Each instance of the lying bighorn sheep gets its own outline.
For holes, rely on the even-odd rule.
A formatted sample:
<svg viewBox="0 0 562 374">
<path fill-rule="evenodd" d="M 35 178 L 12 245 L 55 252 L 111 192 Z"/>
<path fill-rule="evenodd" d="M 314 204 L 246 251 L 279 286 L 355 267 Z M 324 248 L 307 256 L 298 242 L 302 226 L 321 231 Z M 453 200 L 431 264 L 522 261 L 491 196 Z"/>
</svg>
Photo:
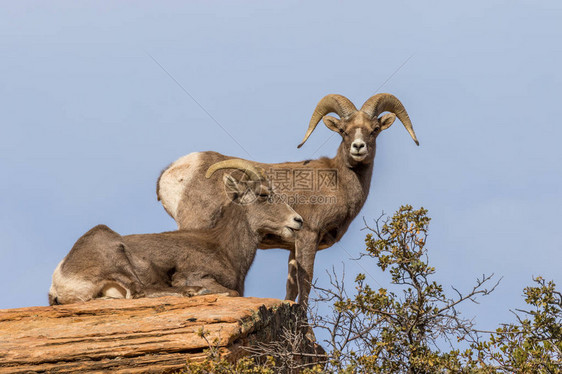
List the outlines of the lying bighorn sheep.
<svg viewBox="0 0 562 374">
<path fill-rule="evenodd" d="M 224 173 L 222 187 L 230 196 L 229 202 L 224 204 L 222 213 L 224 217 L 214 228 L 198 230 L 183 230 L 153 234 L 143 234 L 122 236 L 103 225 L 96 226 L 81 237 L 57 267 L 53 275 L 53 281 L 49 294 L 49 304 L 64 304 L 104 297 L 115 298 L 136 298 L 145 296 L 176 295 L 188 295 L 206 293 L 227 293 L 231 295 L 243 295 L 245 278 L 254 258 L 259 241 L 267 234 L 277 235 L 288 241 L 294 240 L 294 232 L 302 227 L 302 218 L 289 205 L 275 200 L 272 192 L 260 171 L 246 161 L 240 160 L 227 160 L 208 167 L 207 177 L 211 177 L 217 170 L 236 168 L 244 171 L 239 179 Z M 223 191 L 216 192 L 224 196 Z"/>
<path fill-rule="evenodd" d="M 276 235 L 268 235 L 260 242 L 260 248 L 283 248 L 291 250 L 286 299 L 295 300 L 298 294 L 300 304 L 306 304 L 312 278 L 316 250 L 326 248 L 339 241 L 363 206 L 369 192 L 376 147 L 375 141 L 380 132 L 390 127 L 397 116 L 417 145 L 418 143 L 410 119 L 402 103 L 392 94 L 377 94 L 368 99 L 359 111 L 346 97 L 339 95 L 328 95 L 319 102 L 311 118 L 308 129 L 299 149 L 312 133 L 321 119 L 329 129 L 339 133 L 343 139 L 334 158 L 323 158 L 299 162 L 290 162 L 275 164 L 251 163 L 266 170 L 273 186 L 304 219 L 305 225 L 297 235 L 296 241 L 290 241 Z M 203 228 L 213 227 L 219 220 L 222 207 L 229 202 L 218 195 L 222 185 L 218 176 L 207 180 L 202 176 L 209 165 L 232 157 L 209 151 L 189 154 L 175 161 L 162 172 L 157 184 L 157 194 L 167 212 L 175 219 L 180 229 L 197 226 Z M 326 115 L 333 112 L 337 113 L 340 119 Z M 379 117 L 385 111 L 391 112 Z"/>
</svg>

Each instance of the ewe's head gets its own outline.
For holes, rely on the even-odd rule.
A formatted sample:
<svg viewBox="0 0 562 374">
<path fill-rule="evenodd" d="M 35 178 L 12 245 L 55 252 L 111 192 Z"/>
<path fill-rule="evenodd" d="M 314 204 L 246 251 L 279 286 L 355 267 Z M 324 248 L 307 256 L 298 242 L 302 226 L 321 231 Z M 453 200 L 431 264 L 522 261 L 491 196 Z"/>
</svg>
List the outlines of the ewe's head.
<svg viewBox="0 0 562 374">
<path fill-rule="evenodd" d="M 343 137 L 342 142 L 346 161 L 350 166 L 354 166 L 365 163 L 369 163 L 373 160 L 376 146 L 375 141 L 380 132 L 390 127 L 397 117 L 402 122 L 414 141 L 419 145 L 407 112 L 401 102 L 391 94 L 382 93 L 373 96 L 364 103 L 361 110 L 357 110 L 353 103 L 343 96 L 334 94 L 327 95 L 319 102 L 311 118 L 307 132 L 299 148 L 303 145 L 314 130 L 321 119 L 330 130 L 337 132 Z M 330 113 L 335 113 L 339 115 L 340 119 L 326 115 Z M 379 117 L 384 111 L 388 113 Z"/>
<path fill-rule="evenodd" d="M 303 220 L 279 195 L 275 195 L 264 176 L 262 171 L 247 161 L 238 159 L 232 159 L 212 164 L 207 171 L 206 178 L 210 178 L 217 170 L 226 169 L 237 169 L 243 173 L 224 173 L 223 178 L 225 192 L 234 204 L 240 205 L 241 209 L 245 210 L 246 216 L 241 218 L 246 218 L 252 230 L 262 235 L 272 234 L 289 239 L 294 238 L 294 232 L 302 228 Z"/>
</svg>

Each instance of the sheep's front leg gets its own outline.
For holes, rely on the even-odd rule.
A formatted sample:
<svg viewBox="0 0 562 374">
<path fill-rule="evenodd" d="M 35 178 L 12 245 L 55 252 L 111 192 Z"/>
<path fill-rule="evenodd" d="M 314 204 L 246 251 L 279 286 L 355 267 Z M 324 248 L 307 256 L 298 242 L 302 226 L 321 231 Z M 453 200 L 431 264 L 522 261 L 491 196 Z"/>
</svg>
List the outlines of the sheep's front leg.
<svg viewBox="0 0 562 374">
<path fill-rule="evenodd" d="M 225 294 L 229 296 L 239 296 L 239 293 L 235 290 L 230 289 L 221 285 L 213 278 L 204 278 L 194 283 L 203 289 L 202 294 Z"/>
<path fill-rule="evenodd" d="M 225 287 L 216 281 L 217 280 L 205 272 L 197 273 L 188 273 L 181 271 L 174 274 L 172 282 L 172 286 L 176 287 L 191 288 L 198 288 L 197 295 L 206 294 L 226 294 L 229 296 L 238 296 L 240 295 L 238 291 Z"/>
<path fill-rule="evenodd" d="M 205 291 L 202 287 L 192 286 L 185 286 L 175 287 L 163 286 L 161 287 L 147 287 L 145 290 L 145 296 L 148 297 L 178 296 L 185 296 L 189 297 L 201 294 Z"/>
<path fill-rule="evenodd" d="M 286 288 L 286 293 L 285 300 L 295 301 L 298 294 L 298 285 L 297 281 L 298 273 L 298 264 L 295 258 L 295 251 L 294 249 L 290 251 L 288 266 L 288 274 Z"/>
<path fill-rule="evenodd" d="M 311 231 L 298 232 L 295 244 L 295 253 L 297 272 L 297 280 L 296 289 L 297 287 L 299 297 L 298 302 L 305 307 L 308 305 L 308 297 L 311 289 L 311 285 L 313 280 L 314 264 L 315 257 L 318 246 L 318 233 Z"/>
</svg>

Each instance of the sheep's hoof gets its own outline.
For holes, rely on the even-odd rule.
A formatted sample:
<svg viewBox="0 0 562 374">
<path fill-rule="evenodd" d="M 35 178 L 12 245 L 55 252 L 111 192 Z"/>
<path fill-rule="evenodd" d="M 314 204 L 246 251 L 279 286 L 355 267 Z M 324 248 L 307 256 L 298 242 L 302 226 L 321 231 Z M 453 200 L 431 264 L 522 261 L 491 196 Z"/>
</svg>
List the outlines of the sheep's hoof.
<svg viewBox="0 0 562 374">
<path fill-rule="evenodd" d="M 206 290 L 201 287 L 197 286 L 187 286 L 183 288 L 183 290 L 182 294 L 185 296 L 191 297 L 196 295 L 200 295 L 202 291 Z"/>
<path fill-rule="evenodd" d="M 238 292 L 236 291 L 226 291 L 228 292 L 219 293 L 215 294 L 221 296 L 236 297 L 240 296 Z"/>
</svg>

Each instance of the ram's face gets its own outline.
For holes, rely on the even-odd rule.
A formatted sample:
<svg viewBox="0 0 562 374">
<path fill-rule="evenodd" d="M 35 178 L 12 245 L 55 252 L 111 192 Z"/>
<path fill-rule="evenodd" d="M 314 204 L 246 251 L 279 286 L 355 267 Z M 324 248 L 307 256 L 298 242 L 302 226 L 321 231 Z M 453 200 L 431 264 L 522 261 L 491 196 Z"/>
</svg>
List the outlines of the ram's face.
<svg viewBox="0 0 562 374">
<path fill-rule="evenodd" d="M 368 115 L 361 111 L 357 111 L 348 118 L 339 119 L 329 116 L 324 116 L 323 121 L 330 129 L 339 133 L 342 137 L 343 148 L 348 162 L 351 166 L 364 163 L 370 163 L 374 158 L 376 147 L 376 139 L 380 132 L 390 126 L 395 118 L 395 114 L 388 114 L 379 118 L 370 119 Z"/>
</svg>

